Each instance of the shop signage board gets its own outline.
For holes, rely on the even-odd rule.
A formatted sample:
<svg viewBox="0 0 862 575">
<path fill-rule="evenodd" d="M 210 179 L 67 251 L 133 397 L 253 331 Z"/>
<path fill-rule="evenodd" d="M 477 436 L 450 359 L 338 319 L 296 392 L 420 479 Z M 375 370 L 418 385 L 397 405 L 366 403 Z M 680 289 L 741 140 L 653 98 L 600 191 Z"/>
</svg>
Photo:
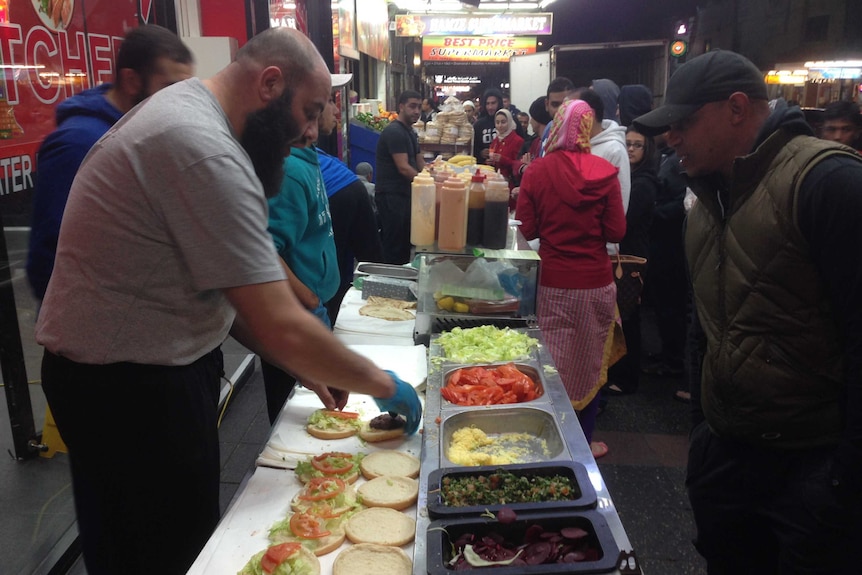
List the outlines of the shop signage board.
<svg viewBox="0 0 862 575">
<path fill-rule="evenodd" d="M 359 53 L 356 47 L 356 38 L 354 22 L 356 13 L 355 4 L 355 0 L 339 0 L 337 20 L 338 28 L 338 39 L 339 43 L 338 50 L 339 55 L 359 60 Z"/>
<path fill-rule="evenodd" d="M 396 35 L 408 37 L 415 36 L 433 36 L 446 35 L 479 36 L 502 34 L 519 35 L 550 35 L 552 31 L 553 13 L 548 13 L 526 14 L 450 15 L 397 15 L 395 25 Z"/>
<path fill-rule="evenodd" d="M 509 37 L 489 36 L 485 37 L 465 36 L 430 36 L 422 38 L 422 62 L 507 62 L 511 56 L 517 55 L 532 54 L 536 52 L 537 41 L 535 37 Z"/>
<path fill-rule="evenodd" d="M 385 0 L 361 0 L 362 10 L 357 12 L 356 28 L 357 46 L 359 51 L 381 61 L 388 61 L 390 56 L 388 12 Z"/>
<path fill-rule="evenodd" d="M 28 225 L 38 148 L 44 137 L 55 128 L 54 110 L 61 101 L 84 90 L 113 79 L 115 57 L 126 31 L 139 25 L 139 12 L 149 8 L 150 0 L 68 0 L 0 0 L 0 41 L 0 179 L 0 208 L 4 213 L 5 225 Z"/>
</svg>

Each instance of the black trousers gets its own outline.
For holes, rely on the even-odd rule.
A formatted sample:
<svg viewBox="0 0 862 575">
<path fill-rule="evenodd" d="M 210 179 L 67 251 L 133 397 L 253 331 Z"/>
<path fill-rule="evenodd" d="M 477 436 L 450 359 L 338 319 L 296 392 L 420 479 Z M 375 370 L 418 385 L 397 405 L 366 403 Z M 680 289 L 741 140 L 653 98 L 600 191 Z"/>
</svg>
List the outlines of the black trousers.
<svg viewBox="0 0 862 575">
<path fill-rule="evenodd" d="M 862 570 L 857 557 L 861 523 L 858 485 L 845 489 L 833 473 L 833 447 L 798 451 L 782 451 L 757 447 L 719 438 L 702 422 L 692 433 L 686 482 L 697 528 L 696 548 L 707 561 L 709 575 L 858 575 Z"/>
<path fill-rule="evenodd" d="M 89 575 L 142 574 L 185 574 L 216 527 L 219 517 L 219 480 L 220 468 L 217 414 L 220 378 L 223 372 L 222 354 L 219 348 L 187 366 L 171 367 L 123 363 L 104 365 L 80 364 L 45 351 L 42 364 L 42 386 L 62 437 L 68 447 L 76 512 L 86 568 Z"/>
<path fill-rule="evenodd" d="M 410 240 L 411 200 L 409 195 L 393 193 L 378 193 L 375 197 L 381 230 L 381 238 L 383 250 L 383 263 L 394 264 L 404 264 L 410 262 L 411 245 Z"/>
</svg>

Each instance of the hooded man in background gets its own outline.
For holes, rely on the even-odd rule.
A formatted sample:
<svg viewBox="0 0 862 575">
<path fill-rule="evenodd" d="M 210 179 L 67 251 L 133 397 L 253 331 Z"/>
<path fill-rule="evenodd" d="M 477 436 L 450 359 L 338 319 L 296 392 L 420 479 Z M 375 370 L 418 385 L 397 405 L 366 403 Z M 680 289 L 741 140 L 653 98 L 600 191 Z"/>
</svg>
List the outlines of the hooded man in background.
<svg viewBox="0 0 862 575">
<path fill-rule="evenodd" d="M 473 154 L 476 159 L 477 163 L 483 164 L 487 163 L 491 143 L 496 135 L 495 120 L 495 115 L 503 106 L 503 97 L 501 92 L 494 88 L 489 88 L 483 94 L 478 117 L 474 124 Z"/>
<path fill-rule="evenodd" d="M 40 302 L 44 297 L 53 268 L 61 222 L 72 182 L 82 161 L 95 142 L 126 113 L 139 103 L 159 90 L 193 75 L 193 56 L 177 35 L 158 25 L 144 25 L 129 31 L 118 51 L 114 82 L 100 85 L 64 100 L 56 108 L 57 128 L 46 137 L 39 149 L 27 265 L 27 277 L 34 295 Z"/>
</svg>

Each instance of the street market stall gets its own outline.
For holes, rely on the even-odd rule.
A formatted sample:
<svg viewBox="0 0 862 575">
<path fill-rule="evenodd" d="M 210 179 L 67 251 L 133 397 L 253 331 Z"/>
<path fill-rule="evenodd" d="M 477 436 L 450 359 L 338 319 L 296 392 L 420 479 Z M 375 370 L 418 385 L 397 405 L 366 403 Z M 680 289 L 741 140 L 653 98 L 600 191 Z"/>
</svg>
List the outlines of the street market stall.
<svg viewBox="0 0 862 575">
<path fill-rule="evenodd" d="M 627 562 L 631 545 L 542 338 L 541 330 L 525 324 L 518 327 L 484 325 L 433 330 L 428 347 L 411 343 L 415 320 L 390 322 L 360 314 L 356 308 L 365 304 L 376 278 L 365 275 L 365 292 L 352 288 L 343 303 L 333 332 L 348 343 L 367 342 L 350 347 L 384 369 L 391 369 L 419 390 L 424 402 L 424 419 L 419 434 L 378 443 L 367 443 L 356 437 L 330 440 L 317 439 L 306 432 L 308 417 L 321 406 L 314 394 L 300 387 L 286 404 L 256 465 L 189 573 L 213 575 L 238 573 L 253 555 L 269 547 L 268 531 L 289 512 L 291 500 L 303 488 L 295 469 L 308 459 L 330 452 L 369 454 L 390 450 L 419 458 L 417 501 L 401 511 L 415 522 L 415 539 L 399 548 L 411 559 L 413 575 L 444 575 L 456 569 L 476 569 L 496 553 L 502 558 L 493 571 L 502 575 L 521 573 L 641 573 L 637 564 Z M 510 493 L 504 505 L 491 502 L 452 503 L 450 487 L 466 480 L 471 492 L 480 484 L 497 482 L 511 473 L 517 482 L 530 482 L 531 499 L 518 500 Z M 358 413 L 362 421 L 381 415 L 372 398 L 353 394 L 345 410 Z M 410 291 L 398 282 L 387 284 L 380 275 L 376 289 L 394 290 L 395 296 L 412 299 L 428 290 L 419 285 Z M 355 545 L 347 540 L 336 549 L 319 557 L 322 574 L 331 575 L 338 556 Z M 482 399 L 475 390 L 490 377 L 495 378 L 493 399 Z M 481 546 L 488 536 L 499 542 L 498 549 Z M 535 492 L 542 483 L 552 482 L 552 491 Z M 367 481 L 361 477 L 356 484 L 360 488 Z M 466 343 L 465 336 L 477 338 Z"/>
</svg>

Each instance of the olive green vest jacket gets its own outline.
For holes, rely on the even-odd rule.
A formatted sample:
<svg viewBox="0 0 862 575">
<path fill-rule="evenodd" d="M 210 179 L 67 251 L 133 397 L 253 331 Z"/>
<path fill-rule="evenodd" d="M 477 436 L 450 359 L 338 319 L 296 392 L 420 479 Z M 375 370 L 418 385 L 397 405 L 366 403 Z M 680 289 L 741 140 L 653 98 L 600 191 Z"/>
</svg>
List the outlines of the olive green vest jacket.
<svg viewBox="0 0 862 575">
<path fill-rule="evenodd" d="M 853 152 L 848 148 L 806 136 L 795 136 L 779 129 L 750 155 L 736 159 L 728 205 L 722 206 L 715 189 L 698 189 L 698 180 L 691 183 L 699 201 L 689 214 L 686 232 L 686 253 L 692 276 L 697 311 L 708 342 L 703 366 L 702 404 L 708 424 L 720 436 L 777 448 L 797 449 L 837 443 L 844 425 L 841 402 L 844 362 L 836 322 L 823 285 L 811 260 L 808 246 L 797 225 L 797 196 L 801 181 L 813 166 L 829 155 Z"/>
</svg>

